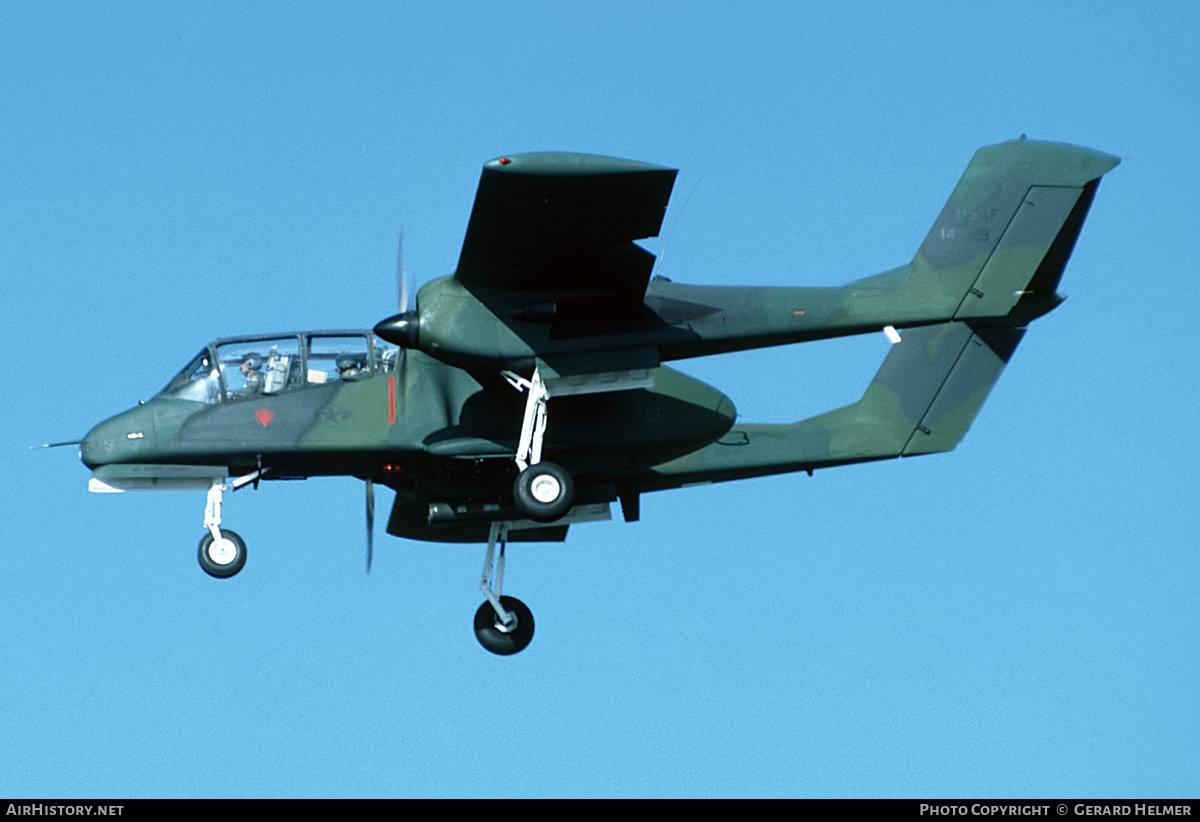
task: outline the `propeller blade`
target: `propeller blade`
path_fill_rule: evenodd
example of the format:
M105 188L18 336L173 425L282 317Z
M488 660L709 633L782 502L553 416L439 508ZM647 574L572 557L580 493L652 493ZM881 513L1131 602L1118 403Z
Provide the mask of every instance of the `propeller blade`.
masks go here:
M374 328L375 335L383 340L405 348L417 348L419 339L419 316L417 311L410 306L412 302L403 253L403 228L399 233L397 252L397 277L398 299L400 312L377 323Z
M409 310L409 285L404 261L403 246L403 227L401 226L398 236L397 251L397 263L396 263L398 291L398 309L401 314Z
M367 537L366 572L369 574L371 570L373 558L373 534L374 506L375 508L373 481L369 479L366 482L366 515Z

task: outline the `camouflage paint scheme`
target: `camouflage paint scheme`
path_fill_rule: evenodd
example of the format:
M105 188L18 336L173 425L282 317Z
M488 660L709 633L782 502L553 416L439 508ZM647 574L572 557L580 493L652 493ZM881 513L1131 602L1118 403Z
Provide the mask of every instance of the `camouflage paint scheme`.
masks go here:
M573 153L515 155L486 163L456 273L423 286L415 310L383 321L363 335L371 352L388 340L402 347L392 363L375 357L356 380L303 385L271 395L237 396L223 387L216 401L202 403L163 394L94 428L82 443L81 458L100 481L115 487L203 487L214 479L260 471L263 480L346 474L390 486L397 494L387 531L401 537L445 541L486 541L491 520L517 519L511 504L514 460L525 400L501 375L507 370L529 378L536 368L551 387L544 455L572 474L578 506L621 501L627 521L637 519L641 492L950 450L961 440L1031 322L1060 304L1057 287L1102 176L1120 160L1090 149L1022 139L979 149L911 263L835 288L706 287L650 278L655 258L632 241L658 234L676 171L642 163ZM724 394L663 364L675 359L878 331L890 325L903 331L859 402L791 424L743 424ZM563 540L567 524L522 525L511 532L512 540ZM572 394L571 382L634 381L626 389Z

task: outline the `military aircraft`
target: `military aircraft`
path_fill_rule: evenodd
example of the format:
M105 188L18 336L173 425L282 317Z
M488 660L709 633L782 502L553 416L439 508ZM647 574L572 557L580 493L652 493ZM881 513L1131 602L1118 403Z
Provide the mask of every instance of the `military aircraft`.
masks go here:
M487 543L475 632L482 646L498 655L519 652L533 638L534 620L526 605L502 592L506 545L510 541L563 541L571 524L609 518L611 504L619 501L625 521L638 521L640 496L651 491L952 450L962 438L1031 322L1061 304L1057 288L1102 176L1120 161L1096 150L1022 139L979 149L910 263L839 287L688 286L652 275L655 257L633 241L658 234L677 171L610 157L562 153L514 154L485 163L456 271L421 287L415 306L363 330L276 333L215 340L201 348L157 396L96 426L81 442L80 458L93 472L91 491L188 488L208 491L198 563L213 578L234 576L247 560L244 540L222 526L223 493L267 481L346 474L366 481L367 566L370 570L375 484L396 492L386 532L414 540ZM859 401L810 418L783 424L746 424L724 393L665 365L667 361L884 330L894 344Z

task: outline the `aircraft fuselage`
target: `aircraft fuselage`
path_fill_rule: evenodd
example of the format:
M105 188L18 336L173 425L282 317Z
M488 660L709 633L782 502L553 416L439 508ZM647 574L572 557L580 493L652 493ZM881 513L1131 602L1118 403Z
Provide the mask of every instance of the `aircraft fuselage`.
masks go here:
M262 479L351 475L397 485L424 474L431 464L513 459L525 399L498 375L491 381L438 361L416 350L401 351L391 365L351 379L299 385L272 393L236 393L223 386L212 403L162 394L96 426L83 441L80 458L93 470L122 465L161 465L226 466L231 477L262 469ZM546 436L546 458L571 463L581 483L617 477L624 471L649 466L687 453L719 439L732 426L736 410L723 393L668 367L646 369L648 388L555 398L554 421ZM453 471L433 471L419 482L453 497Z

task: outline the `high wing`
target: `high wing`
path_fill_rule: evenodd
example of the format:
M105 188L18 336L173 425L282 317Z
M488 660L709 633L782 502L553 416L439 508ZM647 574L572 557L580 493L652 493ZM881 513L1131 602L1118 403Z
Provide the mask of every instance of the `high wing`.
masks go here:
M635 306L642 302L655 257L632 241L658 235L677 171L651 164L594 155L563 153L528 153L495 159L484 165L455 278L471 292L494 289L548 293L555 296L606 297Z

